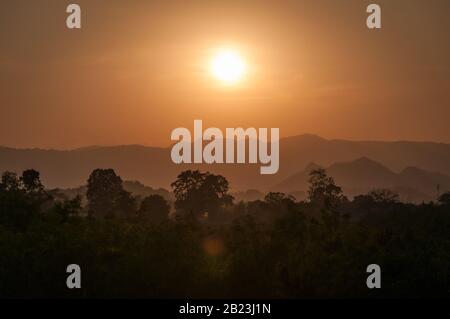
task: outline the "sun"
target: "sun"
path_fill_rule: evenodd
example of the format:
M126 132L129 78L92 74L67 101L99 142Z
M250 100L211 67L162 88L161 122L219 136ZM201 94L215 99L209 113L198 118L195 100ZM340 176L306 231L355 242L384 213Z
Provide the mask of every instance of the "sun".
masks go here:
M239 82L243 78L247 71L247 66L244 60L238 52L231 50L222 50L217 53L212 60L211 67L211 71L213 76L218 80L225 84L229 85L233 85Z

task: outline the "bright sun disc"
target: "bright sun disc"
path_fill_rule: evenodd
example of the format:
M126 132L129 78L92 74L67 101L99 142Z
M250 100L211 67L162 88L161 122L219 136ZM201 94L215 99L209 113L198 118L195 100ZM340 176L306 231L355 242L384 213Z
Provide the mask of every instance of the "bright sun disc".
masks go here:
M213 58L212 64L212 73L216 79L220 80L226 84L234 84L242 79L242 78L246 72L246 65L240 55L235 52L231 51L222 51Z

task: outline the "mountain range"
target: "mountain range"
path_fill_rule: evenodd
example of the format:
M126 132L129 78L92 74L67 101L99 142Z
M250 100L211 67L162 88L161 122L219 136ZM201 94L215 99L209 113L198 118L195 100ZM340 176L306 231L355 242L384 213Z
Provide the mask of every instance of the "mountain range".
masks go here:
M450 190L450 177L446 175L414 167L408 167L397 173L377 162L365 157L353 161L336 163L326 168L328 175L334 178L335 183L343 188L345 194L351 197L357 195L362 194L374 189L390 189L395 191L399 194L402 201L409 202L413 202L430 201L435 199L441 190ZM313 170L322 167L314 163L310 163L305 169L289 177L280 183L272 187L273 190L296 194L300 197L307 196L304 191L308 189L309 174Z
M308 170L313 166L326 167L338 184L343 186L345 190L351 193L377 187L385 187L410 189L409 193L415 193L414 197L435 198L438 183L442 191L449 187L450 163L450 144L427 142L414 142L402 141L394 142L370 141L328 140L315 135L307 134L280 139L280 171L274 175L260 175L259 164L210 165L200 164L187 164L175 165L170 158L170 148L151 147L136 145L102 147L98 146L69 150L17 149L0 146L0 171L10 170L19 172L25 169L32 168L39 170L44 184L50 188L72 188L85 185L91 171L97 168L113 168L125 180L137 181L155 188L169 188L171 183L182 170L191 169L200 169L223 175L229 180L232 191L241 191L251 189L263 191L274 190L305 191Z

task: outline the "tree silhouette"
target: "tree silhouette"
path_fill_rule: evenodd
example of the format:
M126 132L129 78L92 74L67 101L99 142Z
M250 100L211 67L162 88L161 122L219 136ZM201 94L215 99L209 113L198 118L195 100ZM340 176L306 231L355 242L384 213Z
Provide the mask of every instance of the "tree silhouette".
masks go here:
M293 196L285 194L286 193L276 192L270 192L265 196L264 200L266 204L267 204L269 209L279 215L280 214L285 213L294 209L295 205L295 199Z
M88 212L91 217L101 217L124 216L133 212L135 202L130 193L126 192L123 188L123 183L121 178L115 173L113 169L96 169L91 174L88 180L88 187L86 195L88 200Z
M370 191L367 195L372 198L375 203L382 204L391 204L399 202L399 197L398 193L388 189L377 189Z
M71 199L67 199L61 202L56 202L54 206L52 208L50 212L55 214L59 217L60 217L61 222L65 222L69 221L70 218L79 216L81 209L82 211L81 197L82 196L78 195L74 197L76 198Z
M439 197L438 201L443 205L446 206L450 206L450 192L447 192L443 194Z
M328 209L334 208L345 200L347 200L343 194L342 188L336 185L332 177L328 177L325 169L320 168L311 171L310 174L308 196L309 201L314 204L321 206Z
M143 200L138 211L138 216L143 219L148 220L152 222L160 223L168 220L170 210L170 206L167 202L162 196L158 195L150 195Z
M44 202L51 199L46 193L39 179L39 172L32 170L23 171L22 178L18 178L17 174L13 172L3 172L0 187L0 223L4 223L12 227L17 230L23 230L35 219L36 219L41 211L41 207Z
M228 193L229 187L228 181L222 176L212 174L208 172L202 174L199 170L193 171L189 170L181 173L175 182L171 184L176 198L175 206L177 210L181 210L183 213L192 215L198 217L205 213L215 213L221 208L228 205L231 205L233 201L233 197Z
M34 169L31 169L23 171L22 176L20 180L22 182L23 186L28 193L40 193L44 191L44 187L41 182L40 179L40 173Z
M450 284L450 216L449 212L450 192L440 197L442 206L432 203L384 205L397 197L383 191L361 196L368 208L362 208L357 199L344 202L335 209L316 208L316 200L323 205L327 197L332 202L344 201L339 187L321 171L314 174L311 181L311 202L296 202L291 196L281 193L268 193L264 199L225 207L231 202L226 179L207 173L190 171L181 173L174 185L181 207L191 207L197 212L228 212L213 222L187 223L167 218L169 206L161 196L150 196L143 199L136 218L85 218L81 213L81 197L46 200L46 205L40 205L40 192L31 191L39 188L38 172L30 172L19 178L15 173L5 172L0 183L0 298L134 298L197 298L384 298L448 297ZM95 216L114 215L136 215L133 205L135 199L122 189L122 180L111 170L95 170L89 179L89 207ZM68 264L75 261L83 266L85 291L68 291L61 275ZM377 291L366 289L366 266L374 261L386 266L383 275L388 285ZM160 218L167 220L155 226L153 222ZM44 187L42 194L49 193Z
M0 189L4 191L18 191L20 188L20 181L18 178L16 173L7 171L2 174L2 179L0 185Z

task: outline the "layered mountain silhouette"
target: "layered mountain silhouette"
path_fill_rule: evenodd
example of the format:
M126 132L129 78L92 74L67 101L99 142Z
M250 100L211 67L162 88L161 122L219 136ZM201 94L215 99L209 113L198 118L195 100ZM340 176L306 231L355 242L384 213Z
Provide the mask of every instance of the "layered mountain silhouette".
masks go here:
M379 163L365 157L349 162L336 163L326 168L328 175L333 177L336 183L342 187L348 196L352 196L365 193L371 190L384 188L396 191L400 196L403 201L414 202L418 202L432 200L436 198L438 192L442 189L450 189L450 176L439 173L432 172L414 167L407 167L399 173L396 173ZM291 193L297 193L308 189L308 183L310 172L315 169L320 168L317 164L311 163L303 170L291 176L280 183L272 187L273 190Z
M182 170L191 169L209 170L214 173L223 175L228 178L233 191L252 189L266 191L276 186L285 186L291 183L299 188L293 181L294 176L303 172L305 167L310 163L328 168L337 181L347 188L384 187L407 187L417 192L435 197L437 182L441 185L442 191L446 187L447 175L450 175L450 144L426 142L409 142L405 141L393 142L368 141L328 140L315 135L307 134L280 139L280 171L274 175L260 175L260 164L208 165L188 164L174 165L170 157L170 148L149 147L136 145L104 147L90 147L65 151L56 150L0 148L0 171L10 170L19 172L25 169L34 168L41 172L42 179L47 187L71 188L84 185L90 173L97 168L113 168L125 180L136 180L154 188L170 188L170 184Z

